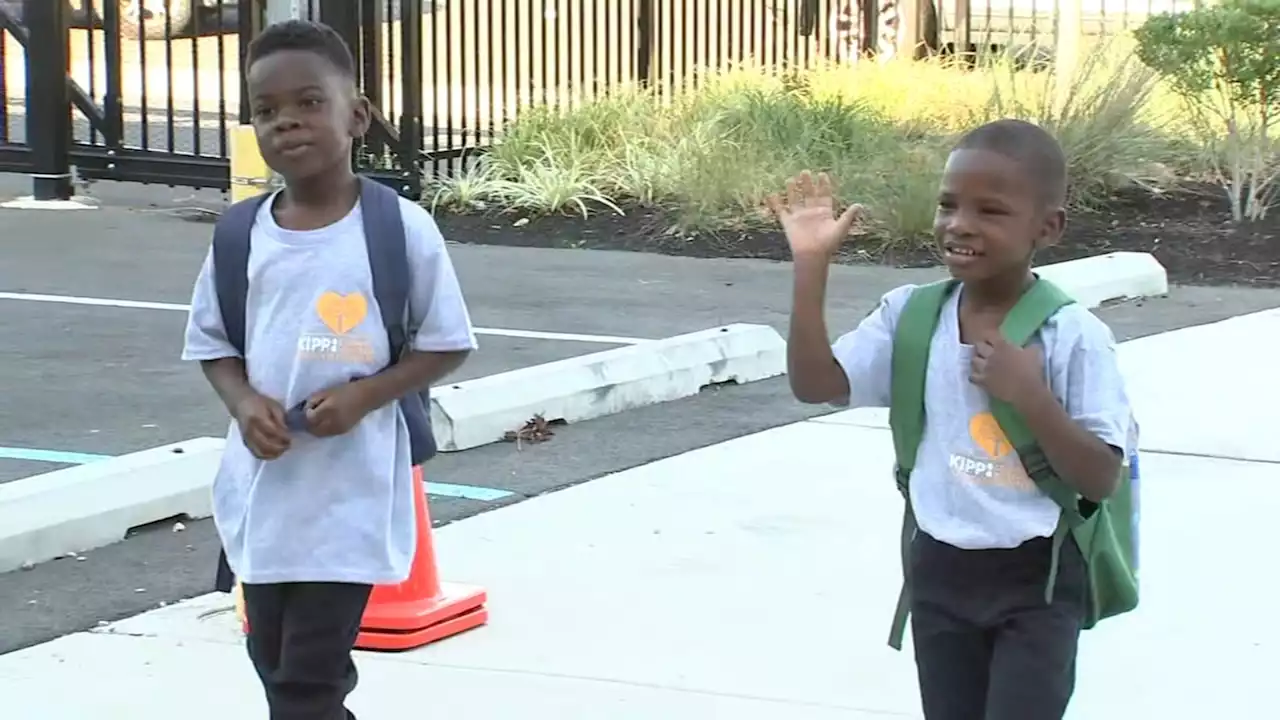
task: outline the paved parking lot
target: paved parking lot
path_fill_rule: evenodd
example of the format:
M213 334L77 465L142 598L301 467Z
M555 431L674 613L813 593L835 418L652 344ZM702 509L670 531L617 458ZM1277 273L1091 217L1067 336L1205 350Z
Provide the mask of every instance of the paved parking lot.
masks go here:
M39 302L23 296L35 294L184 305L212 226L181 219L172 210L193 203L213 203L217 195L101 183L103 209L80 212L1 211L4 259L0 273L0 326L7 330L0 357L0 447L114 455L226 431L226 414L195 368L178 362L184 313L177 309L98 307L68 302ZM767 323L785 332L790 294L790 267L784 263L704 260L593 251L450 246L477 326L494 330L654 339L735 322ZM497 490L487 498L432 497L433 519L441 524L651 461L825 412L793 402L782 379L707 390L698 396L563 428L549 442L521 447L503 443L437 457L428 469L431 481ZM141 530L123 543L0 577L0 653L211 590L217 545L210 522L201 520L175 534L171 523ZM1123 339L1280 305L1280 293L1224 288L1176 288L1169 298L1112 307L1100 312ZM894 284L935 277L933 272L843 267L834 269L828 320L833 334L853 326ZM610 347L604 343L481 334L481 349L458 377L473 377ZM0 459L0 479L10 480L59 467L51 463ZM21 194L30 186L21 178L0 175L0 197Z

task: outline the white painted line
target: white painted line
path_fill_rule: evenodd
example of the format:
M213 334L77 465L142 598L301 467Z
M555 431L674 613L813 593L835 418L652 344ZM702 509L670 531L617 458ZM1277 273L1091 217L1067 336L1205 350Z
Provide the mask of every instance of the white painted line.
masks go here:
M56 211L77 210L97 210L97 205L75 200L38 200L31 196L23 196L0 204L0 208L20 210L52 210Z
M32 293L0 292L0 300L10 300L132 309L158 310L187 312L190 306L185 304L88 297ZM649 341L644 338L588 334L549 332L540 331L476 327L475 333L484 335L543 340L564 341L605 344L633 345Z
M185 304L151 302L57 295L26 293L0 292L0 299L49 303L139 309L183 311L189 311L190 306Z
M501 441L507 432L518 430L537 414L549 421L577 422L695 395L706 385L733 381L741 384L782 375L786 372L786 343L776 330L765 325L736 324L532 366L433 389L431 411L436 440L441 451L459 451Z

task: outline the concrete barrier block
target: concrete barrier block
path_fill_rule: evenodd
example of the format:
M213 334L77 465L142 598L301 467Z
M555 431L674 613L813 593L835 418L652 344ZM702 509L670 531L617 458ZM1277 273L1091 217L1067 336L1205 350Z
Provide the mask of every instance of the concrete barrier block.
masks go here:
M728 382L745 383L781 375L786 371L786 343L776 330L766 325L735 324L608 350L507 372L438 388L433 395L432 418L437 441L441 451L459 451L501 441L507 432L517 430L536 415L550 421L576 422L694 395L707 385Z
M121 540L133 528L175 517L200 518L212 515L210 488L221 460L224 439L203 437L0 484L0 573L70 554L95 549Z
M1164 295L1168 293L1167 272L1151 253L1115 252L1035 268L1037 274L1055 283L1086 307L1092 309L1108 302Z

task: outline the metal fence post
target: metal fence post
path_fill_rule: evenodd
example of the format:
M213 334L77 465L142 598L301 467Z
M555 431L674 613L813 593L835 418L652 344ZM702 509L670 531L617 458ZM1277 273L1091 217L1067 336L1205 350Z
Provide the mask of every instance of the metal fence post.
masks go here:
M26 63L26 125L27 141L31 149L31 172L34 200L66 200L72 198L73 190L70 157L72 139L68 88L69 44L68 3L48 0L24 0L23 17L29 31Z
M423 188L422 170L420 164L423 147L423 87L421 67L422 57L422 27L423 7L422 0L401 0L401 97L402 105L399 126L399 143L398 152L403 181L398 189L401 194L413 199L419 199ZM437 133L438 129L432 127L432 132Z

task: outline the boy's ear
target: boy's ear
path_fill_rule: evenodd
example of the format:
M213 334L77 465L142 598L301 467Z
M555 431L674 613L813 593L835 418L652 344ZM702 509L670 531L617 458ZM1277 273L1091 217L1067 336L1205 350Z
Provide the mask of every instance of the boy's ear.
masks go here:
M1036 243L1037 250L1046 248L1058 244L1065 230L1066 218L1065 208L1059 207L1051 210L1045 217L1041 233Z
M371 125L372 119L372 108L366 96L361 93L357 93L353 106L352 123L351 134L353 138L361 138L367 133Z

